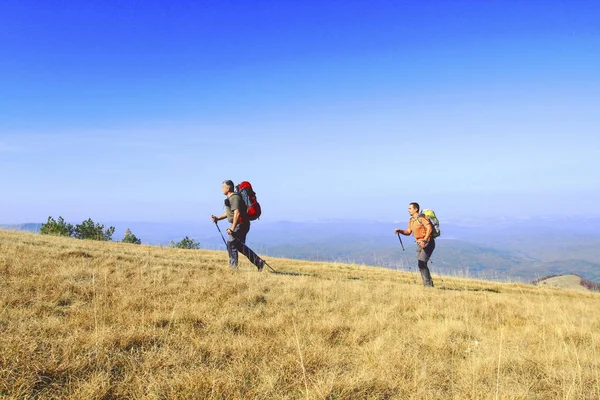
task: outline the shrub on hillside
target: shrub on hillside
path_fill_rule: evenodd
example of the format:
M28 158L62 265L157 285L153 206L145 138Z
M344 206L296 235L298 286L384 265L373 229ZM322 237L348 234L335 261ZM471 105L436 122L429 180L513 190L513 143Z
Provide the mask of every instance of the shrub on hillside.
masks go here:
M600 283L588 280L589 279L582 278L581 283L581 285L589 290L594 291L600 291Z
M50 235L72 237L74 230L72 224L65 222L62 216L58 216L58 221L54 220L51 216L49 216L47 222L42 224L39 233L45 235Z
M114 234L115 228L111 226L105 230L104 225L95 223L89 218L80 224L76 225L74 231L74 237L81 239L91 240L108 241L112 241L112 235Z
M130 230L129 228L126 230L124 238L122 240L123 243L140 244L141 244L141 240L134 235Z
M181 241L177 242L171 241L169 247L173 248L188 249L199 249L200 245L200 243L186 236Z
M591 291L600 291L600 283L589 280L585 278L584 278L578 274L571 274L581 278L580 285L586 288ZM541 282L547 279L549 279L555 277L562 276L562 274L554 274L541 278L540 278L532 282L532 284L537 285Z

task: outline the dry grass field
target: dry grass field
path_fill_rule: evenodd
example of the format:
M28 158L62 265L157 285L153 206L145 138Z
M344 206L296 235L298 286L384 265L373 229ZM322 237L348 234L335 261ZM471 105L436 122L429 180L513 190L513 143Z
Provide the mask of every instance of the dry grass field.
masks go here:
M91 399L449 399L600 399L600 294L520 284L483 281L435 276L436 288L426 290L412 273L372 267L278 259L267 260L277 270L303 274L289 275L258 272L247 262L235 273L228 270L226 252L175 249L50 237L20 232L0 231L0 397L10 399L52 398Z

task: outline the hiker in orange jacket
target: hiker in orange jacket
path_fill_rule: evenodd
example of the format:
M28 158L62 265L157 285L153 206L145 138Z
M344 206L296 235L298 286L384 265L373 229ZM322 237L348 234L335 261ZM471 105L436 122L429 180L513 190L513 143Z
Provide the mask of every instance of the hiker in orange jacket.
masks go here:
M433 287L433 281L427 264L435 248L435 242L432 235L433 228L428 218L420 213L420 205L414 202L409 204L408 211L411 217L409 220L407 229L395 229L395 233L407 236L413 233L417 246L416 252L417 254L418 265L423 281L425 287Z

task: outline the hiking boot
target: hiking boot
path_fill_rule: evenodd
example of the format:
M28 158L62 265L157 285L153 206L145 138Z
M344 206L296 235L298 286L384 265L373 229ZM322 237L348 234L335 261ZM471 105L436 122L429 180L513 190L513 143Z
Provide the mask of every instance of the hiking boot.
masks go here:
M263 270L265 262L263 261L257 266L258 272L261 272Z

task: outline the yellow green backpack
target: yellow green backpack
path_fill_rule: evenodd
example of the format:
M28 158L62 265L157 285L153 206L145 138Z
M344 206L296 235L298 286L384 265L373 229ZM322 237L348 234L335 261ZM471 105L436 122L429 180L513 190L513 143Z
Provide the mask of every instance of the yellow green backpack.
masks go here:
M434 211L430 209L423 209L421 215L419 216L425 216L430 222L432 226L433 230L432 234L431 235L432 238L436 238L440 236L441 234L439 221Z

